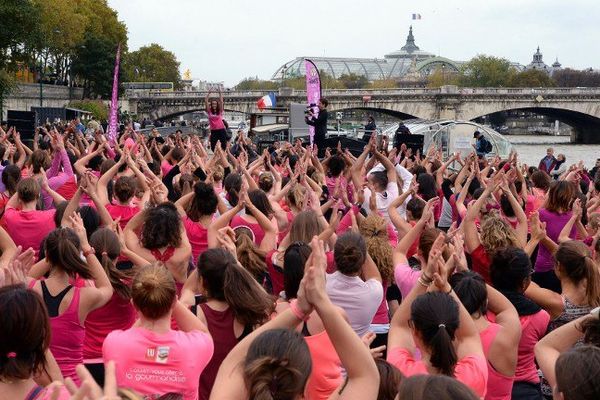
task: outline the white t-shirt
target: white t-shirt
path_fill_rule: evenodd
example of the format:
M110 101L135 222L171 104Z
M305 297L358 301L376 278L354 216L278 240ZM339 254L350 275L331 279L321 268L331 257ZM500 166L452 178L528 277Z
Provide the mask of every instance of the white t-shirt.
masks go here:
M376 203L378 212L390 223L388 208L393 201L399 196L398 187L397 182L389 182L384 192L375 192L376 199ZM372 193L368 188L364 190L364 194L365 200L362 207L366 210L369 210L369 204Z
M395 167L395 168L398 175L402 180L403 183L402 192L403 193L409 190L411 183L413 179L413 175L405 168L398 164ZM406 219L406 203L413 197L409 195L404 203L399 206L397 210L400 216ZM378 164L368 172L370 173L378 171L383 171L386 169L382 164ZM396 196L398 196L400 192L396 185L397 192ZM387 208L385 214L388 221L387 214ZM364 209L368 210L368 201L367 202L367 207ZM365 190L365 200L367 195Z
M361 337L369 331L370 324L380 305L383 299L383 289L382 284L378 280L372 279L364 282L359 276L349 277L338 271L327 275L326 288L327 293L333 303L343 309L346 313L354 331Z

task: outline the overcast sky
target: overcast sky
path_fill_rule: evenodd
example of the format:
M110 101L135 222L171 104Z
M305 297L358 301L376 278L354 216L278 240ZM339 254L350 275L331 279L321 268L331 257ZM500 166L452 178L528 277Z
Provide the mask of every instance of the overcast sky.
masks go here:
M215 82L223 81L230 87L246 77L269 79L279 66L299 56L315 56L380 58L404 45L409 25L413 24L417 45L423 50L456 60L468 60L479 53L499 56L528 65L537 46L541 48L546 64L552 64L557 56L563 65L578 68L600 68L600 0L425 0L408 2L399 0L258 0L107 0L128 26L130 51L151 43L157 43L175 53L181 64L181 71L190 68L193 78ZM421 13L422 21L411 21L412 13Z

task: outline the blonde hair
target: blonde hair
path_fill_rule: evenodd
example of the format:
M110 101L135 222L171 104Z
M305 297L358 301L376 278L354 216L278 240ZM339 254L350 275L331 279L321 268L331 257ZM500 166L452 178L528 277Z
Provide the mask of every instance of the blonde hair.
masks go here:
M261 282L267 270L267 266L265 260L266 254L257 247L252 238L252 231L246 227L238 227L234 229L236 236L236 252L238 261L257 281Z
M389 236L387 230L387 221L382 217L376 214L371 214L361 222L359 229L361 234L365 239L368 253L371 257L376 265L382 277L383 282L388 283L392 282L394 272L393 267L392 248L389 242Z
M490 257L499 249L512 246L521 248L522 246L510 225L496 214L490 214L482 221L481 226L480 240L483 247L486 251L489 257Z
M214 165L212 175L213 181L217 182L223 180L224 176L224 168L220 165Z
M287 195L287 202L289 205L301 210L303 209L305 204L306 198L306 190L302 185L295 184L290 190Z
M132 288L132 297L133 303L143 316L152 320L156 320L168 314L177 298L177 292L174 278L170 272L162 265L157 262L140 270L133 279Z

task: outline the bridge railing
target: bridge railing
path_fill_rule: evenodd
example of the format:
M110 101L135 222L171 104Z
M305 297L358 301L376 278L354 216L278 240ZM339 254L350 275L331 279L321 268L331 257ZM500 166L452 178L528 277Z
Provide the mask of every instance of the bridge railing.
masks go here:
M442 94L466 96L497 95L600 95L600 88L591 87L569 88L461 88L454 86L446 86L439 88L418 88L366 89L323 89L323 96L330 97L383 96L413 96L417 95L426 96ZM207 91L179 91L177 92L164 92L128 93L130 98L157 99L205 98ZM272 91L258 90L241 91L231 90L223 93L224 98L259 98ZM280 97L306 97L306 91L284 88L278 92Z

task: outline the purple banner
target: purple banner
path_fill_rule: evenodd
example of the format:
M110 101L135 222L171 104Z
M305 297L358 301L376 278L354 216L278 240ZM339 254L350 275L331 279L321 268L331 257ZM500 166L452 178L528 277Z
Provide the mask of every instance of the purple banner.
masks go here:
M306 74L306 84L307 100L309 105L314 105L312 107L315 117L317 117L319 110L317 105L321 97L321 85L319 72L315 64L311 60L305 59ZM309 126L310 143L312 146L314 139L315 130L314 126Z
M120 57L120 43L117 49L113 79L112 96L110 108L108 129L107 132L107 136L108 140L111 145L115 145L117 142L118 109L118 89Z

